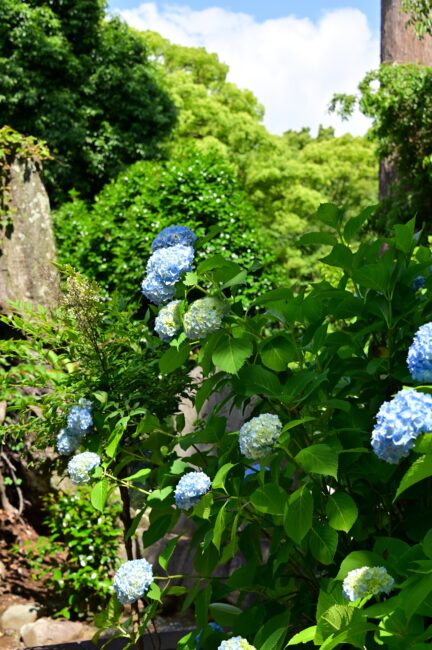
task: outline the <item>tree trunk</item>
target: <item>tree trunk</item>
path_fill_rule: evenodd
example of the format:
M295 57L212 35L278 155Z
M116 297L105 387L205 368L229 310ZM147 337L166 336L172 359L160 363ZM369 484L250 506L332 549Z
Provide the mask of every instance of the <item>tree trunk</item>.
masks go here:
M420 40L412 27L405 27L408 17L406 13L401 12L401 0L381 0L381 63L414 63L432 66L432 38L426 34L424 38ZM397 179L394 163L390 160L385 160L380 162L379 183L379 193L381 201L389 196L391 186Z

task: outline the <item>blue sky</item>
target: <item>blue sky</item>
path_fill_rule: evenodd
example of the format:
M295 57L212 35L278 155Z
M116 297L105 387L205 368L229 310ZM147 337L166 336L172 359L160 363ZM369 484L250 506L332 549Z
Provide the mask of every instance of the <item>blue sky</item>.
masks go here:
M194 9L201 10L213 6L219 6L231 11L252 14L257 20L262 21L269 18L279 18L291 14L301 18L306 16L316 21L325 11L347 7L354 7L359 9L367 15L372 29L379 30L380 1L376 0L276 0L216 0L212 2L208 0L184 0L178 1L172 0L168 2L155 2L159 6L174 4L182 4L187 5ZM140 4L140 0L109 0L110 8L129 9L136 7Z
M347 123L328 113L328 106L334 93L355 93L358 85L366 73L379 65L379 0L169 0L109 0L111 10L118 12L127 23L141 31L149 30L156 31L173 43L191 47L204 47L229 66L228 80L253 92L265 109L264 123L271 132L282 133L288 129L299 129L305 126L316 132L320 124L335 127L338 133L362 134L368 129L370 123L359 112Z

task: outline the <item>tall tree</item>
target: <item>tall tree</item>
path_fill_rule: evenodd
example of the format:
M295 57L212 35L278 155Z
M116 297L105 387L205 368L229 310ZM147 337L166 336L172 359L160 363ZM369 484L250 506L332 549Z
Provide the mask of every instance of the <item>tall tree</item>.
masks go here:
M26 135L33 135L46 140L54 157L53 163L45 166L51 195L57 203L74 187L85 197L91 197L126 165L140 159L158 157L161 142L170 132L176 118L175 105L155 78L153 68L148 60L144 43L128 26L116 18L106 18L103 0L0 0L0 123L7 124Z

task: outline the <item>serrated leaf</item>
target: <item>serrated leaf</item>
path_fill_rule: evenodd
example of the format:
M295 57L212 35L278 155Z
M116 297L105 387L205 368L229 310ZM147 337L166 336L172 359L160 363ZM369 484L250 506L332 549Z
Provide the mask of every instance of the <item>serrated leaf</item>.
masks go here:
M129 481L133 480L142 479L148 476L151 472L152 471L148 468L145 468L141 469L135 473L123 479Z
M358 509L354 500L347 494L343 492L336 492L329 497L326 506L326 512L329 525L336 530L341 530L345 532L349 531L355 522L358 516Z
M226 627L231 627L236 624L237 619L242 613L241 609L232 605L225 603L216 602L210 604L209 609L215 620L219 625Z
M265 514L278 515L283 515L288 499L287 493L280 487L274 483L269 483L254 491L250 497L250 500L256 510Z
M341 564L339 571L337 575L337 579L344 579L350 571L365 566L380 566L384 564L383 558L376 553L361 550L363 551L354 551L348 554Z
M215 366L225 372L232 374L237 373L251 355L253 351L253 344L249 336L238 338L225 337L221 338L213 351L212 360Z
M163 570L167 571L169 561L174 551L180 537L179 535L169 541L165 546L163 550L159 555L158 559L159 563Z
M322 444L316 444L303 449L296 455L295 459L305 472L310 473L314 473L326 476L331 476L337 479L338 463L338 452L326 445Z
M272 370L279 371L283 371L287 369L288 363L297 360L298 357L296 348L290 339L284 335L277 335L264 341L260 347L259 351L261 359L264 365Z
M316 630L316 625L307 628L298 633L291 638L287 645L288 646L307 643L313 641L315 636Z
M222 488L220 489L225 489L225 480L228 473L236 464L230 463L226 463L218 470L212 482L212 487L215 489Z
M189 354L189 344L184 344L178 349L174 347L170 347L159 359L159 369L162 374L168 374L172 372L184 364L188 358Z

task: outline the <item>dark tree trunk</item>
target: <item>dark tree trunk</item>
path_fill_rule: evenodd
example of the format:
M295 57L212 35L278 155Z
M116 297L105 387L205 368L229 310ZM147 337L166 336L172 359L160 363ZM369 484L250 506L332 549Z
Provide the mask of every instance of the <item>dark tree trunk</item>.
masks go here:
M401 11L401 0L381 0L381 63L415 63L432 66L432 38L427 35L420 41L412 27L406 27L408 15ZM397 179L394 163L390 160L385 160L380 162L379 185L379 194L381 200L388 197L391 186Z

